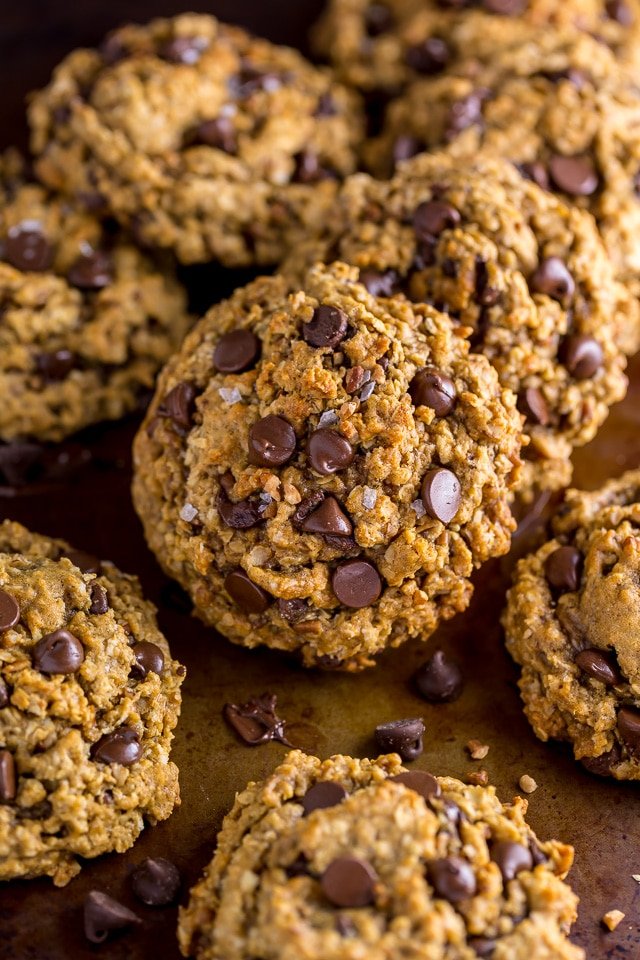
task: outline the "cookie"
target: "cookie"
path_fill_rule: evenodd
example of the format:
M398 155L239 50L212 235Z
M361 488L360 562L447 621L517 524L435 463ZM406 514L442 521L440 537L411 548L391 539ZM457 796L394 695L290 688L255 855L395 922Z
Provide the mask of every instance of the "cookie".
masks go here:
M367 0L330 0L312 34L316 51L333 65L340 80L364 91L382 90L394 95L409 83L423 76L433 76L443 72L459 57L492 57L498 49L515 42L524 42L534 28L570 28L588 32L613 51L618 61L634 65L640 63L640 3L636 0L464 0L386 0L382 2Z
M369 147L369 165L376 174L388 174L399 146L409 138L415 149L445 149L454 157L475 159L480 150L517 163L524 174L547 190L593 214L619 278L631 286L635 297L640 291L640 97L634 73L622 70L609 50L588 36L575 33L544 31L532 35L526 42L496 52L483 66L474 58L463 60L440 77L417 81L389 107L383 133ZM621 334L620 344L630 354L640 347L640 325L636 318Z
M485 354L498 371L502 384L517 393L530 443L524 453L526 460L519 491L526 500L539 490L555 490L570 482L572 449L591 440L607 415L610 405L625 396L624 355L616 344L629 323L640 325L637 302L614 278L612 268L590 217L520 176L513 166L500 160L461 161L443 154L416 158L387 183L360 174L348 180L322 237L311 237L284 263L283 271L298 278L308 263L335 258L359 266L361 279L370 290L427 302L448 313L460 330L470 334L473 350Z
M56 70L50 85L33 98L29 113L38 175L49 185L75 195L100 195L120 221L131 228L142 243L173 250L184 263L218 260L229 266L277 263L301 231L319 222L340 178L354 170L363 128L359 98L334 82L331 72L311 66L298 52L252 37L240 28L225 25L208 15L185 14L172 19L157 19L145 26L127 26L109 35L99 50L75 50Z
M186 670L170 657L169 646L157 626L154 607L142 597L137 579L62 542L33 534L18 524L6 521L0 525L0 880L49 876L61 887L80 871L79 858L92 858L108 852L128 850L146 825L168 818L179 801L178 770L168 755L180 709L180 686Z
M299 653L304 663L354 670L370 665L375 654L418 634L426 638L440 621L467 607L471 592L469 576L482 561L508 551L513 522L507 502L520 470L521 421L512 392L502 389L487 359L469 353L469 344L445 316L428 306L376 298L357 282L358 270L340 264L312 269L297 287L281 276L260 278L206 314L165 370L134 447L134 500L150 545L164 569L188 591L201 618L231 640L251 648L259 644Z
M189 325L185 294L168 264L154 263L119 233L71 200L54 195L27 179L23 160L13 151L0 155L0 411L0 441L13 441L26 438L59 441L87 425L121 417L132 411L152 388L157 371L179 345Z
M541 740L556 739L570 742L576 758L590 771L622 780L640 780L640 609L636 576L640 561L640 471L635 470L591 493L572 489L553 524L554 537L539 550L519 562L503 619L509 652L522 668L520 687L527 717Z
M368 761L339 755L323 761L294 750L267 780L247 785L223 823L215 856L180 914L178 937L183 955L202 960L277 960L301 955L310 960L345 960L413 957L428 960L473 960L479 956L500 960L581 960L585 953L566 939L578 901L564 879L573 861L573 848L555 841L540 842L524 819L528 802L518 797L509 805L502 805L493 787L475 787L417 770L405 771L395 753Z

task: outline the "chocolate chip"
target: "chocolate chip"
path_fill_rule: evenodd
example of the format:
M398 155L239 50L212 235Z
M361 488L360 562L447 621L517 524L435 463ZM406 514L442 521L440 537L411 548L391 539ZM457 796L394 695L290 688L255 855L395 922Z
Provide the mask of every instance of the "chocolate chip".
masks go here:
M513 879L519 872L532 870L533 861L530 849L518 843L510 841L499 841L491 845L490 857L498 866L502 874L503 880L506 883Z
M239 73L228 83L232 91L238 98L247 98L258 92L272 93L280 89L285 81L285 77L274 72L264 71L250 64L245 62Z
M42 673L51 674L72 674L78 671L85 658L85 654L83 646L79 639L66 630L60 629L46 635L34 647L32 655L34 667Z
M352 918L347 915L341 914L336 917L335 926L336 931L343 937L353 937L357 935L357 928Z
M553 256L542 260L530 279L530 288L533 292L543 294L562 303L572 298L575 292L575 282L564 261L558 257Z
M300 853L292 863L285 868L287 876L291 878L299 876L310 876L309 867L309 862L304 853Z
M301 527L304 532L318 534L327 534L337 536L350 536L354 530L350 519L340 506L337 500L333 496L328 496L323 501L302 523Z
M193 140L198 143L218 149L230 155L236 155L238 147L237 138L232 118L225 116L220 117L201 122L193 132Z
M631 755L640 755L640 711L629 707L623 707L618 711L617 724L618 733Z
M389 778L391 782L399 783L416 793L426 801L440 796L441 792L440 785L436 777L425 771L415 770L401 773Z
M546 401L540 389L536 387L529 387L523 389L519 395L518 400L518 408L525 416L528 421L534 423L544 426L548 425L550 421L550 415Z
M438 200L430 200L422 203L418 206L413 216L413 227L418 240L430 240L439 236L444 230L455 228L461 221L460 214L457 209L447 202Z
M336 431L324 428L314 430L309 439L308 448L308 454L310 465L314 470L322 475L329 475L346 469L354 461L355 453L348 440Z
M311 320L303 325L302 330L303 337L306 343L315 348L325 347L334 348L345 339L348 327L348 319L345 313L338 308L325 304L321 304L315 309Z
M105 40L100 44L99 51L105 65L110 66L124 59L128 56L128 51L117 34L112 34L107 36Z
M302 805L306 814L318 809L324 809L332 807L342 802L348 795L346 790L342 784L332 781L319 781L309 788L302 799Z
M482 115L483 95L474 92L452 104L450 109L445 128L445 141L450 142L461 132L482 121Z
M391 297L396 293L399 279L397 271L390 269L383 272L372 270L368 270L360 271L360 281L371 295L377 297Z
M572 592L578 590L580 582L582 566L582 555L575 547L564 546L558 548L545 559L544 569L546 578L550 586L563 592Z
M440 37L432 36L409 48L406 55L406 62L410 68L423 75L434 75L443 71L448 64L451 57L451 52L446 41Z
M111 284L113 280L114 265L111 256L104 251L96 250L89 253L81 255L69 269L67 275L67 279L71 285L84 290L99 290Z
M334 570L331 581L333 591L340 603L352 609L360 609L371 605L377 601L382 591L382 581L378 572L373 564L365 560L351 559L340 565Z
M0 709L6 707L9 703L9 691L6 683L0 676Z
M505 16L515 16L524 12L527 4L527 0L483 0L483 5L485 10L490 13Z
M313 151L307 149L298 154L294 158L295 166L293 176L293 182L305 184L317 183L323 180L330 179L335 177L335 172L327 167L322 165L317 154Z
M0 589L0 631L6 631L17 624L20 617L20 608L15 598L5 591Z
M457 393L455 385L452 379L433 367L424 367L416 373L409 387L409 392L415 406L423 405L432 408L438 417L445 417L454 409L457 399Z
M376 37L390 30L394 24L394 18L392 12L386 5L379 3L370 3L366 9L364 21L366 31L369 37Z
M138 735L131 727L123 726L102 737L91 747L91 756L95 761L107 764L116 763L125 766L130 766L139 760L142 755L142 748L140 744Z
M531 854L533 866L537 866L548 862L548 858L534 839L529 839L529 850Z
M35 363L37 372L43 379L47 383L55 383L64 380L74 368L76 364L76 357L72 352L66 349L61 349L54 352L43 353L39 354L35 358Z
M628 27L633 25L634 19L633 13L626 0L607 0L605 7L606 12L608 17L614 20L623 26Z
M139 641L133 645L132 650L136 660L136 663L132 669L139 677L146 678L149 672L153 672L160 676L164 668L164 655L161 649L155 643L148 641Z
M265 520L261 510L261 502L249 499L236 502L232 502L228 497L225 491L221 489L217 501L217 508L222 521L232 529L251 529Z
M613 748L609 751L596 757L581 757L580 762L587 771L598 776L611 776L613 768L621 762L622 758L621 748L615 742Z
M493 939L482 937L478 937L468 940L468 946L475 951L476 956L483 958L487 958L491 957L497 945L497 941Z
M167 393L157 411L159 416L169 418L177 427L187 430L191 425L192 419L195 408L196 390L193 384L186 382L180 382Z
M239 329L225 334L219 339L214 351L213 363L216 370L224 374L244 372L254 366L260 354L261 345L259 340L251 331Z
M107 591L101 584L93 583L90 588L90 592L91 604L89 610L90 614L95 615L100 615L106 613L109 608L109 603Z
M316 118L323 118L337 115L339 111L335 101L331 93L327 91L319 97L316 108L313 115Z
M579 669L594 679L599 681L608 686L614 686L623 682L614 653L591 648L582 651L575 657L575 662Z
M16 808L14 812L17 820L46 820L52 815L52 805L48 800L44 800L32 806L25 808Z
M158 51L158 55L163 59L176 64L180 64L193 65L199 60L204 49L208 46L208 42L204 37L192 36L180 36L174 38L162 45Z
M462 674L457 664L447 658L442 650L437 650L416 672L414 678L418 691L423 698L432 703L441 703L454 701L461 695L463 684Z
M566 338L562 346L561 357L566 367L573 377L578 380L589 379L595 375L602 366L604 358L601 346L594 338L586 335L571 335Z
M0 802L5 803L11 802L16 799L17 791L17 781L15 763L13 756L7 749L0 749Z
M423 480L421 490L421 499L428 514L433 518L439 520L444 524L450 523L456 515L461 503L461 489L459 480L453 472L445 468L435 468L427 472Z
M324 872L320 880L322 890L327 899L335 906L343 908L355 908L364 907L374 902L375 886L378 878L370 864L360 859L351 857L341 857L332 861Z
M273 597L250 579L244 570L239 568L227 575L224 582L224 588L232 599L250 614L262 613L273 603Z
M395 139L392 149L392 160L394 166L419 154L426 149L426 145L424 141L412 135L406 134L401 134Z
M416 759L423 751L423 742L422 738L426 728L421 718L409 718L390 722L378 725L375 729L375 738L378 749L383 752L391 752L398 753L402 759L408 761Z
M437 896L451 903L457 903L475 895L477 887L475 875L470 864L461 858L453 856L432 861L427 866L429 879L435 890Z
M523 176L537 184L542 189L549 190L549 177L547 169L543 163L539 161L520 164L520 170Z
M51 267L53 260L53 249L46 238L40 223L34 220L24 220L9 229L4 248L4 258L17 269L26 272L39 272L47 270Z
M296 451L296 437L294 429L286 419L272 414L254 423L249 431L249 460L252 465L272 467L281 467L290 460Z
M101 561L94 555L82 550L69 550L64 555L70 562L84 573L100 574L101 570Z
M599 184L599 178L593 162L587 155L570 157L561 155L553 155L549 161L549 172L554 183L557 188L573 196L589 196L597 191Z
M277 700L276 695L266 693L259 697L251 699L244 704L225 704L223 711L224 718L242 740L249 745L257 745L276 739L286 745L291 746L285 735L286 722L278 717L276 712Z
M297 623L304 617L308 609L308 605L305 599L296 598L287 600L283 599L278 599L278 609L281 617L289 623Z
M130 910L107 894L94 890L89 893L84 902L84 930L86 938L92 943L97 944L103 943L111 932L123 930L133 925L142 923L140 919Z
M162 857L156 858L146 858L134 870L131 877L131 883L133 891L137 898L149 906L167 906L176 900L180 887L181 879L179 870L172 862Z

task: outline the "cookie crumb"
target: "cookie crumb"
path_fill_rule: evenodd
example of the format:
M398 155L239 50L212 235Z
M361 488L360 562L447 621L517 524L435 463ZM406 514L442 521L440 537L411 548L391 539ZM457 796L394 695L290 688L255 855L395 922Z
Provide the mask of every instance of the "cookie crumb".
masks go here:
M485 786L488 784L489 780L488 772L483 769L482 770L471 772L467 775L467 782L472 785L479 786Z
M482 760L487 756L490 748L489 746L476 739L472 739L467 742L466 748L473 760Z
M519 784L520 787L525 793L530 794L536 791L538 787L537 782L529 775L526 774L520 777Z
M640 874L635 874L637 875L632 875L632 880L633 878L636 882L640 883Z
M614 931L625 917L625 915L621 910L613 909L604 914L602 921L603 925L607 927L609 931Z

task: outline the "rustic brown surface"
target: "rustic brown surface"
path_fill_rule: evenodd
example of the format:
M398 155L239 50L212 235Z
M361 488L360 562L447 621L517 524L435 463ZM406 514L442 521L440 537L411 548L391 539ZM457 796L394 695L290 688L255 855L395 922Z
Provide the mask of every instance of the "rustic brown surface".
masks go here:
M177 735L174 756L181 769L183 807L167 822L147 832L130 852L87 863L81 875L62 891L45 881L14 883L0 889L0 960L80 960L101 956L114 960L177 959L175 939L176 910L141 907L131 895L128 877L133 866L146 856L166 856L177 862L185 878L183 895L209 859L217 829L235 794L248 780L265 776L287 749L277 744L252 748L241 745L221 719L222 705L268 691L276 692L292 743L324 756L341 751L361 756L374 752L372 733L377 722L408 716L423 715L426 724L425 753L414 766L463 777L474 768L486 768L504 800L517 792L520 775L529 773L540 785L530 799L530 822L542 837L553 836L575 844L577 856L571 878L582 900L575 938L594 960L640 956L640 933L637 928L640 886L630 875L640 872L638 842L639 788L599 780L581 770L562 747L539 744L524 719L515 685L516 674L501 646L499 616L513 558L489 566L477 578L475 602L469 612L451 623L430 641L429 651L441 644L461 662L467 682L461 699L450 705L430 706L412 691L410 677L428 650L417 642L383 658L377 669L356 677L306 672L276 654L248 652L227 645L178 608L173 591L145 547L128 495L130 474L128 451L133 426L128 424L101 431L93 449L93 461L65 483L0 500L0 516L19 520L40 532L63 537L140 575L149 596L160 606L160 620L176 654L188 667L182 720ZM29 86L44 80L51 64L76 43L96 41L104 29L124 19L198 6L261 29L275 40L302 37L303 23L311 18L319 3L265 0L188 4L173 0L125 1L89 0L74 6L30 0L0 14L0 78L5 99L2 142L19 136L19 99ZM598 439L578 455L576 481L590 488L640 462L640 386L633 385L628 399L615 409ZM143 927L94 948L83 939L81 906L87 891L101 889L129 904L144 920ZM199 303L215 299L229 283L211 270L197 270ZM627 916L614 933L605 932L598 921L611 908L621 909ZM490 745L490 754L480 763L471 761L464 746L472 737ZM640 359L631 366L631 380L640 383ZM522 535L514 546L514 554L524 546Z

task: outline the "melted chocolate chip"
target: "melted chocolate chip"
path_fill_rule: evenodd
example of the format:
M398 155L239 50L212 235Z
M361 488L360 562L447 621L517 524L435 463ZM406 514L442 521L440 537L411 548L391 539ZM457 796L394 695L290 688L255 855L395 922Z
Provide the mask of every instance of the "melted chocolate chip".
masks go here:
M573 196L590 196L597 191L599 184L599 178L592 159L587 156L575 156L571 157L560 155L553 155L549 161L549 172L554 185L559 189Z
M394 18L392 12L385 4L379 3L370 3L365 10L364 22L366 31L369 37L377 37L384 33L388 32L394 25Z
M431 36L408 49L406 56L407 65L418 73L424 75L434 75L443 71L447 66L451 57L451 52L446 40L436 36Z
M475 875L471 866L467 861L459 857L452 856L444 859L439 859L432 861L428 864L428 876L437 896L451 903L458 903L475 895L477 887Z
M432 408L438 417L445 417L453 411L457 400L457 392L455 384L451 378L442 373L434 367L425 367L416 373L409 387L409 392L415 406L423 405Z
M460 212L448 202L437 200L431 200L421 203L417 208L413 217L413 226L416 236L419 240L428 241L438 237L447 229L453 229L461 222Z
M232 119L224 115L201 122L192 133L192 138L194 142L221 150L230 155L236 155L238 147L237 138Z
M329 475L346 469L354 460L355 452L348 440L335 430L321 428L314 431L309 438L308 449L308 454L310 465L314 470L322 475Z
M437 650L416 672L414 678L417 689L421 696L429 702L440 703L455 701L460 695L463 687L463 680L461 672L457 664L447 658L442 650Z
M546 578L550 586L562 592L572 592L579 588L583 560L581 554L575 547L564 546L558 548L545 559L544 569Z
M53 249L46 238L40 223L34 220L24 220L9 229L4 247L4 258L15 268L24 272L41 272L49 269L53 261Z
M564 304L572 298L575 292L575 282L565 263L559 257L553 256L542 260L530 280L530 288L534 292L546 295Z
M519 395L518 400L518 408L525 416L527 421L544 426L548 425L550 421L550 415L546 401L540 389L535 387L529 387L523 389Z
M353 526L348 516L334 497L328 496L323 501L313 512L309 514L301 524L301 528L305 533L324 534L342 537L351 535L353 531Z
M607 686L614 686L623 682L615 656L612 652L590 648L582 651L575 657L575 662L579 669L592 678L601 682Z
M135 657L136 663L132 669L134 673L142 678L146 678L149 672L153 672L160 676L164 668L164 655L159 646L149 641L141 641L134 644L132 648L132 652Z
M249 614L257 614L262 613L273 603L273 597L250 579L244 570L239 568L227 575L224 582L224 588L232 599Z
M91 747L91 757L97 762L108 764L116 763L125 766L129 766L137 762L142 755L142 747L137 733L131 727L123 726L102 737Z
M164 858L146 858L135 869L131 878L132 889L137 898L147 905L152 906L166 906L174 902L180 889L181 879L179 870L172 862Z
M158 416L170 419L179 429L186 430L190 428L195 407L195 402L197 394L193 384L186 382L180 382L174 387L166 395L157 410Z
M303 325L302 332L305 342L315 348L327 347L334 348L345 339L348 327L348 319L345 313L337 308L326 304L322 304L315 309L311 320Z
M4 632L17 624L20 618L20 608L18 603L13 596L3 590L0 590L0 631Z
M37 372L46 383L55 383L64 380L74 368L76 365L76 357L72 352L66 349L61 349L54 352L43 353L39 354L35 357L35 363Z
M32 655L34 667L42 673L51 674L72 674L78 671L85 658L84 647L78 638L66 630L61 629L44 636L34 647Z
M278 609L281 617L286 621L293 624L299 622L306 614L308 610L307 600L297 598L287 600L283 599L278 599Z
M293 456L296 450L296 437L294 429L286 419L272 414L254 423L249 431L249 460L253 465L271 467L280 467L287 463Z
M239 329L225 334L219 339L214 351L213 362L216 371L227 374L244 372L254 366L260 354L261 345L259 340L251 331Z
M615 742L613 748L609 751L596 757L582 757L580 761L583 767L589 772L598 776L611 776L613 768L621 762L622 758L621 748Z
M0 803L9 803L16 799L17 792L17 779L15 763L14 759L11 753L5 749L0 749Z
M502 874L503 880L506 883L513 879L519 872L532 870L533 860L529 848L513 841L499 841L491 845L490 857L498 866Z
M92 943L97 944L103 943L110 933L126 929L133 925L142 923L140 919L130 910L107 894L97 891L91 891L86 898L84 904L84 930L86 938Z
M409 718L390 722L378 725L375 730L375 736L376 744L380 751L398 753L403 760L408 761L416 759L423 751L423 735L425 731L424 723L421 718Z
M452 104L445 128L445 141L450 142L461 132L474 125L482 122L482 110L484 97L478 92L473 92L464 98Z
M306 814L318 809L324 809L332 807L342 802L348 795L346 790L342 784L332 781L319 781L310 787L302 799L302 805Z
M599 343L592 337L585 335L570 335L564 341L561 352L561 357L566 367L573 377L578 380L590 379L599 371L603 364L603 352Z
M101 250L97 250L81 255L69 269L67 274L67 278L70 284L82 290L97 290L102 289L111 284L113 280L114 266L110 254Z
M440 796L441 790L438 780L431 774L425 771L415 770L401 773L390 778L391 782L400 783L408 789L414 791L426 801Z
M370 864L360 859L351 857L340 857L331 862L322 875L320 883L323 892L327 899L335 906L343 908L354 908L363 907L373 903L374 899L377 876Z
M109 608L109 603L108 594L105 588L101 584L93 583L90 588L90 596L91 602L89 610L90 614L95 615L101 615L107 612Z
M378 600L382 591L382 580L374 565L366 560L352 559L343 563L334 570L331 580L332 589L336 597L343 605L353 609L359 609L370 606Z
M244 704L225 704L223 711L224 718L240 738L248 745L257 745L273 740L277 740L286 745L291 746L285 735L286 722L278 717L276 713L277 699L276 695L266 693L259 697L250 699Z
M421 490L421 498L426 511L431 517L440 521L444 524L450 523L457 513L462 499L460 482L452 471L445 468L435 468L427 472L423 480Z
M617 730L623 742L632 756L640 756L640 711L629 707L623 707L618 711L617 724Z

